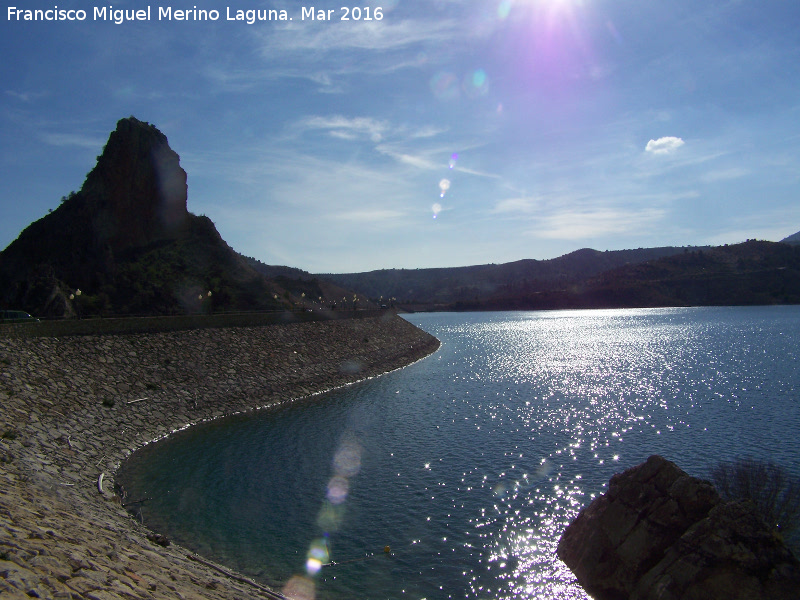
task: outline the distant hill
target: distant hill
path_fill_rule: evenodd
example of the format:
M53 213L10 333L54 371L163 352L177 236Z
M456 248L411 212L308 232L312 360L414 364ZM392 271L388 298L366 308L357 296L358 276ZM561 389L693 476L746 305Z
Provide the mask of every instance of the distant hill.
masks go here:
M782 243L795 244L800 244L800 232L791 235L781 240Z
M327 274L319 276L373 298L387 300L395 297L397 302L409 304L452 304L458 302L471 302L499 295L507 295L515 290L519 292L558 289L580 282L606 271L629 264L636 264L683 252L685 248L671 247L653 248L602 252L590 249L582 249L557 258L546 260L527 259L509 263L452 268L439 268L408 270L404 269L394 269L348 274Z
M711 305L800 304L800 246L782 243L749 241L742 244L718 247L663 248L608 252L583 249L549 261L521 261L500 265L488 265L450 269L394 270L356 274L324 276L372 297L394 298L397 304L413 310L494 310Z
M742 305L800 304L800 247L781 243L751 240L744 243L688 252L665 258L604 273L588 282L585 289L579 291L579 295L597 302L623 306Z
M120 120L80 191L62 198L61 206L29 226L0 255L0 307L23 309L37 316L62 316L100 314L169 314L227 310L269 309L291 306L299 300L257 271L223 241L210 219L187 212L187 173L180 167L178 155L170 148L166 137L155 127L132 117Z
M641 307L800 304L800 246L772 242L750 241L741 244L692 250L646 262L627 265L561 288L509 290L472 302L458 302L450 306L450 310L484 310Z

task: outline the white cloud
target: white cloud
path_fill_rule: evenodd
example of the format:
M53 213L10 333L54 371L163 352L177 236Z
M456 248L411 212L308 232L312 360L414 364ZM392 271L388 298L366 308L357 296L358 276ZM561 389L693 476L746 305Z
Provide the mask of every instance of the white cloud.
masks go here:
M671 136L667 136L654 140L649 140L644 151L659 155L672 153L679 148L684 145L685 142L680 138Z

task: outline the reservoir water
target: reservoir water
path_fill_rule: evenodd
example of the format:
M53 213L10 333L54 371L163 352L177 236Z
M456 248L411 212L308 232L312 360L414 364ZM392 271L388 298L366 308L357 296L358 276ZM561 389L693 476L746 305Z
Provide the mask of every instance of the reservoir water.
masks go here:
M800 475L800 307L749 307L579 311L415 314L406 318L443 341L439 352L400 371L272 410L231 417L191 428L133 454L118 473L130 500L143 499L139 516L147 526L204 555L296 597L338 600L588 598L554 554L558 538L579 509L603 492L611 475L659 453L700 478L719 461L742 456L772 460Z

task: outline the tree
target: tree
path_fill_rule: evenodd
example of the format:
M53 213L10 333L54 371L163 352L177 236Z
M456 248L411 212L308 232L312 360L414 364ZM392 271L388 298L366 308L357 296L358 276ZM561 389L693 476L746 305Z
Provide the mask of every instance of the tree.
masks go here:
M711 470L711 478L722 498L726 500L742 499L752 501L767 524L775 527L785 538L793 533L800 524L800 478L792 475L782 467L771 462L757 461L750 458L739 458L731 462L721 462Z

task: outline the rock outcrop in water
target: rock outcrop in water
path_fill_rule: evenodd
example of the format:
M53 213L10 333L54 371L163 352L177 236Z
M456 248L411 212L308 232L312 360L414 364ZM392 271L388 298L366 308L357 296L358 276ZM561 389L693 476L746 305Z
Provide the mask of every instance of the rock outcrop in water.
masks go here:
M659 456L652 456L644 463L611 478L608 491L582 510L565 531L558 545L558 556L573 572L584 589L597 600L732 600L787 599L800 598L800 564L775 532L761 521L754 506L747 502L723 502L711 483L689 476L673 463Z

